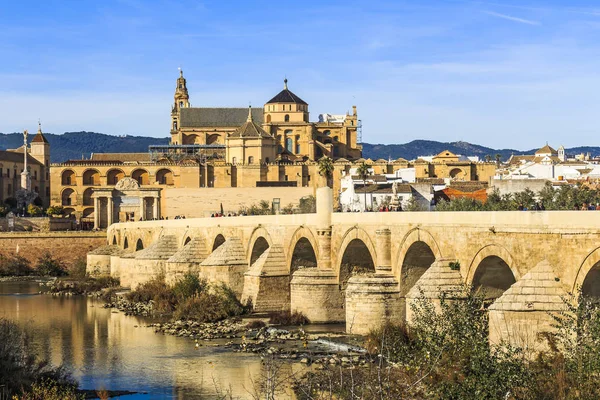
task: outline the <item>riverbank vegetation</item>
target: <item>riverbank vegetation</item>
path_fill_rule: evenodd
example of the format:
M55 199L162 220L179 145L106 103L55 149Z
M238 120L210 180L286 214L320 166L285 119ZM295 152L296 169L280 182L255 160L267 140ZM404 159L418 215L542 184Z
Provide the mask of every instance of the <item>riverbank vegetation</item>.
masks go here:
M443 294L440 307L435 307L429 299L420 299L414 307L415 323L408 328L401 326L388 325L369 334L365 342L372 361L364 368L332 366L308 373L295 382L295 391L299 399L370 399L393 398L429 399L546 399L559 400L600 398L600 307L598 303L582 297L566 299L567 311L555 317L556 333L539 339L549 342L549 350L531 359L523 350L506 344L490 345L488 341L488 316L485 306L485 296L466 288L459 293Z
M17 277L28 276L59 277L68 275L68 271L65 265L59 260L55 258L49 253L45 253L37 259L37 261L33 264L27 259L17 254L9 256L4 255L0 255L0 276L13 276Z
M199 278L197 274L187 273L172 286L168 285L162 275L142 284L125 296L130 303L137 303L150 304L152 315L172 315L175 319L201 322L215 322L230 317L239 316L248 312L250 308L241 304L231 289L223 284L210 284Z
M34 351L27 334L13 322L6 319L0 318L0 399L31 399L64 400L79 399L83 398L76 393L77 383L64 368L51 366L46 360L40 360L34 356Z
M504 194L502 196L496 188L489 194L486 202L482 202L478 200L469 198L455 198L448 201L443 200L437 203L435 209L437 211L504 211L527 210L538 210L541 208L547 210L580 210L583 206L587 209L600 203L600 190L591 188L584 185L565 185L555 189L549 181L544 188L537 193L529 189L520 192Z

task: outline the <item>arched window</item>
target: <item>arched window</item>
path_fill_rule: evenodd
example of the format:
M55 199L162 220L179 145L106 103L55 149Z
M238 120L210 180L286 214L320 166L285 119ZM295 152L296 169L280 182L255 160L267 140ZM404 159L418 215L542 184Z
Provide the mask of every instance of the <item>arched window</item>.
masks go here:
M295 152L296 154L300 154L300 135L296 135L295 138Z
M62 173L61 182L62 180L62 185L68 185L72 186L76 185L75 177L75 173L71 170L66 170ZM16 171L15 171L14 175L16 178L17 174Z
M67 188L62 192L61 201L61 205L66 206L76 205L75 204L75 202L76 194L73 189Z
M287 137L286 140L286 150L291 153L293 152L293 139L291 137Z
M118 169L112 169L107 172L107 185L114 185L120 180L124 178L125 176L124 172Z
M249 156L248 159L248 164L253 164L254 162L254 158L253 156Z
M183 103L181 100L179 104L180 108L183 108L184 103Z
M272 115L268 114L266 120L267 123L271 123L271 116Z
M288 122L290 121L289 116L287 113L284 118L284 122Z
M173 130L177 130L177 121L174 121L173 124Z
M323 135L328 136L331 134L330 130L325 130L323 133Z
M89 169L83 172L83 185L88 186L95 186L100 185L100 173L96 170Z
M236 164L237 160L236 157L232 157L232 164Z
M278 149L278 153L281 153L283 151L282 140L282 135L277 135L277 141Z
M157 171L156 176L156 181L158 184L165 185L173 185L174 183L173 174L171 170L167 169L161 169Z
M147 171L143 169L138 169L134 171L133 172L131 176L134 180L135 180L141 185L148 185L149 183L149 175Z

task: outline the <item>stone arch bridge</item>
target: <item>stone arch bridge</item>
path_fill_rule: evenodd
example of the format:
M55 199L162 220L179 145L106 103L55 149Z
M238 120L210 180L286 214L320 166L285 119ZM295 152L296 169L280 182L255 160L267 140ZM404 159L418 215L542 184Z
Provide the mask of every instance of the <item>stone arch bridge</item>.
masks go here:
M92 273L110 273L121 278L122 284L134 287L156 275L164 274L170 283L190 270L208 279L228 283L244 301L251 300L256 311L300 310L315 322L346 321L348 331L362 333L386 320L401 321L412 316L407 303L416 297L417 288L433 299L444 288L463 282L484 290L496 315L499 326L514 325L519 329L537 318L541 328L549 322L542 316L560 309L557 298L580 287L588 294L600 295L600 213L580 211L332 213L331 193L326 187L317 191L317 214L250 216L135 222L114 224L107 231L107 246L96 250L88 255L88 267ZM516 332L499 327L496 337L501 338Z

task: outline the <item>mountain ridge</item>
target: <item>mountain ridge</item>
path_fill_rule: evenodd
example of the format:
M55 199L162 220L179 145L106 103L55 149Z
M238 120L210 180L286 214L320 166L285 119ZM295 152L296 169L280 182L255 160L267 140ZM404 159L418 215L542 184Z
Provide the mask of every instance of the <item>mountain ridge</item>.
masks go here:
M102 152L147 152L150 145L165 145L169 143L169 138L159 138L127 135L117 136L93 132L82 131L78 132L66 132L62 134L44 133L51 146L51 163L90 157L91 153ZM363 159L393 159L404 158L408 160L413 160L420 156L427 156L434 155L447 150L459 155L478 156L482 159L489 155L494 160L496 154L500 154L502 160L506 160L512 155L532 154L539 149L524 150L508 149L495 149L463 141L443 142L428 140L413 140L413 141L401 144L379 144L363 143ZM22 145L22 133L0 133L0 149L4 150L17 148ZM579 146L566 149L567 154L571 155L590 152L593 156L600 155L600 146Z

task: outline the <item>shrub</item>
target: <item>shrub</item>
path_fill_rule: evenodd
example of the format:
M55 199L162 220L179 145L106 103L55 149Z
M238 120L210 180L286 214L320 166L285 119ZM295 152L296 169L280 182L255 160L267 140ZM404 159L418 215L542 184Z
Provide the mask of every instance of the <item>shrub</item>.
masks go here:
M64 210L62 206L54 205L56 206L51 206L46 210L46 214L50 216L57 216L62 215L64 214Z
M23 276L30 275L33 271L30 264L30 261L23 257L19 255L8 256L0 255L0 276Z
M205 280L201 280L196 273L187 272L181 279L177 281L173 287L173 292L179 301L181 301L185 299L199 294L203 292L208 288L208 284Z
M10 210L7 206L1 205L0 206L0 217L5 217L8 213Z
M36 217L42 215L42 208L34 204L29 204L27 208L27 211L30 216Z
M50 253L47 252L39 258L37 262L35 267L36 273L42 276L60 277L68 274L64 265L60 260L53 258Z
M149 281L139 285L137 289L127 294L127 299L133 302L145 302L154 301L154 309L159 312L164 312L166 313L173 312L177 304L177 298L169 286L165 282L163 274L154 278Z
M39 382L34 383L31 387L31 389L19 395L15 395L12 400L85 400L85 395L78 393L76 385L64 385L50 379L44 379Z
M32 352L26 333L13 322L0 317L0 381L6 394L15 395L23 390L27 392L36 388L36 382L41 382L42 387L46 381L52 381L54 386L70 388L75 388L76 384L65 369L60 367L54 368L44 361L37 361ZM58 399L64 397L49 397L40 395L35 397L22 397L26 399Z
M310 323L309 319L303 314L300 312L294 311L293 313L290 311L283 311L279 312L270 314L269 324L276 325L304 325Z
M74 262L72 266L69 270L68 272L69 276L77 278L82 278L86 276L86 274L87 262L85 258L79 258Z
M175 318L179 319L194 320L200 322L213 322L222 320L226 318L242 315L246 310L237 299L234 292L224 284L214 287L210 290L201 292L197 295L184 300L179 304L175 313Z

